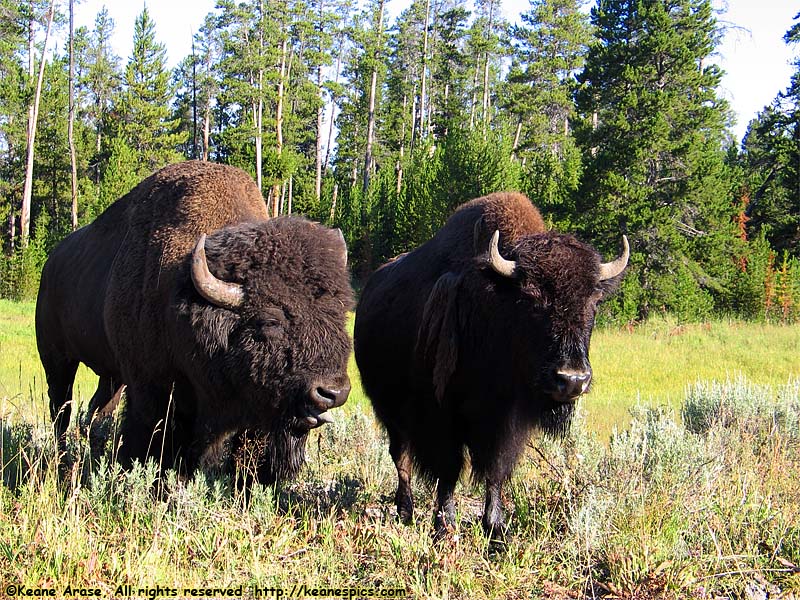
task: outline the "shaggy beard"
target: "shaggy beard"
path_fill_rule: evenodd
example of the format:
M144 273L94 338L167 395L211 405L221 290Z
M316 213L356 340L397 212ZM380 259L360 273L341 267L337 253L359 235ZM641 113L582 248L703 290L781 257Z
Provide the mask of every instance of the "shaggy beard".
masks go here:
M539 418L539 426L547 435L563 438L569 431L575 410L575 403L560 403L549 407L543 411Z
M268 430L254 429L241 432L230 437L217 452L207 457L204 467L208 471L223 471L233 476L238 486L248 487L254 483L260 483L268 486L289 481L295 477L305 463L305 448L308 432L295 429L292 421L280 421Z

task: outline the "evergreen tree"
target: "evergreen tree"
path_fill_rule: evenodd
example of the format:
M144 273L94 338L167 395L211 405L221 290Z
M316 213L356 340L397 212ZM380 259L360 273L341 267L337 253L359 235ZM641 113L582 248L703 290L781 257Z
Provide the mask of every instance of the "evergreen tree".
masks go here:
M727 104L716 93L722 73L710 59L719 38L710 0L601 0L591 13L597 39L591 44L577 99L582 118L579 131L586 169L575 202L584 235L609 253L616 252L620 233L627 233L633 245L632 266L623 286L620 303L635 297L636 313L628 317L641 317L653 310L672 310L687 318L703 317L714 299L726 295L722 274L735 264L727 242L735 239L732 222L734 201L728 195L722 145L728 114Z
M25 22L21 4L11 0L0 0L0 214L7 225L4 248L10 252L17 230L17 219L22 198L23 164L25 154L27 78L23 63L26 43L25 32Z
M571 229L576 207L571 202L579 182L581 159L569 124L575 115L574 101L575 75L583 65L591 33L587 15L580 10L581 2L577 0L532 0L529 12L521 14L522 24L512 27L513 57L502 95L506 115L514 129L513 153L524 167L524 189L538 206L563 229Z
M170 107L174 92L166 65L166 48L155 39L155 25L146 6L135 21L132 54L125 69L124 86L118 109L121 119L121 132L127 144L140 156L141 164L140 174L145 175L169 163L181 159L176 148L185 141L187 133L177 131L178 121L172 117Z
M795 71L786 90L779 94L771 106L765 108L749 126L743 145L743 160L748 179L750 202L747 208L748 224L753 237L762 231L775 250L786 250L796 257L800 257L800 57L794 61ZM783 37L788 44L800 43L800 22L796 22ZM800 19L800 13L794 19Z
M86 115L95 130L95 156L93 160L93 176L98 184L102 167L100 159L104 137L109 134L110 123L109 114L115 96L120 92L121 76L119 72L119 58L113 52L111 44L115 23L108 14L108 10L104 6L95 18L95 25L90 37L85 53L79 63L84 61L83 76L79 76L79 85L85 89L87 97Z

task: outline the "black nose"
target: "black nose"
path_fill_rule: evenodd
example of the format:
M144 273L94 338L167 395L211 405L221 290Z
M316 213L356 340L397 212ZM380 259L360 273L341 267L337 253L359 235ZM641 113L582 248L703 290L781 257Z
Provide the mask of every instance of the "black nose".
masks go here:
M592 376L591 370L559 370L554 373L555 395L560 401L568 401L576 398L586 391L591 380Z
M344 384L346 385L336 387L321 385L314 387L311 391L311 397L312 403L322 410L325 410L343 405L349 395L351 387L349 383Z

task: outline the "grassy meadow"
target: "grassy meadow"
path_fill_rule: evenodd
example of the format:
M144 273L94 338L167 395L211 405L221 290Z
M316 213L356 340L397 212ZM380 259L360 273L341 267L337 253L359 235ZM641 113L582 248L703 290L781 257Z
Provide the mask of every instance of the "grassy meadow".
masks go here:
M67 492L57 486L43 375L35 348L32 305L0 301L0 454L4 486L0 488L0 596L9 595L8 585L53 589L62 598L67 586L96 590L103 597L187 597L204 588L223 588L246 597L279 597L277 589L297 597L332 596L336 587L397 598L396 587L412 598L672 598L723 599L800 598L800 327L722 322L682 326L663 318L629 329L599 329L592 339L592 363L596 378L570 433L561 441L534 435L527 453L504 494L511 532L505 546L490 548L481 531L482 490L465 479L456 491L459 526L450 537L437 543L431 538L433 492L420 483L415 486L416 522L408 527L398 523L392 501L396 478L386 445L352 367L353 393L333 423L312 432L307 449L308 464L297 481L278 489L256 487L248 505L227 481L198 477L186 484L167 476L160 494L154 494L152 465L123 474L108 458L90 466L85 442L75 434L70 446L87 476L75 475ZM80 369L76 396L86 402L94 389L92 373Z

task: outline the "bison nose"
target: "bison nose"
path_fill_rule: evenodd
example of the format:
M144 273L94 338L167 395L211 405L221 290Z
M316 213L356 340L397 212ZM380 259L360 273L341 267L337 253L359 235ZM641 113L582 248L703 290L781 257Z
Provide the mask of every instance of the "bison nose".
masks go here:
M562 401L567 401L575 399L586 391L592 378L591 370L558 370L554 375L556 396Z
M313 404L322 410L327 410L342 405L346 400L349 394L351 387L349 383L344 384L346 385L333 387L329 386L321 385L312 388L311 393L311 399Z

